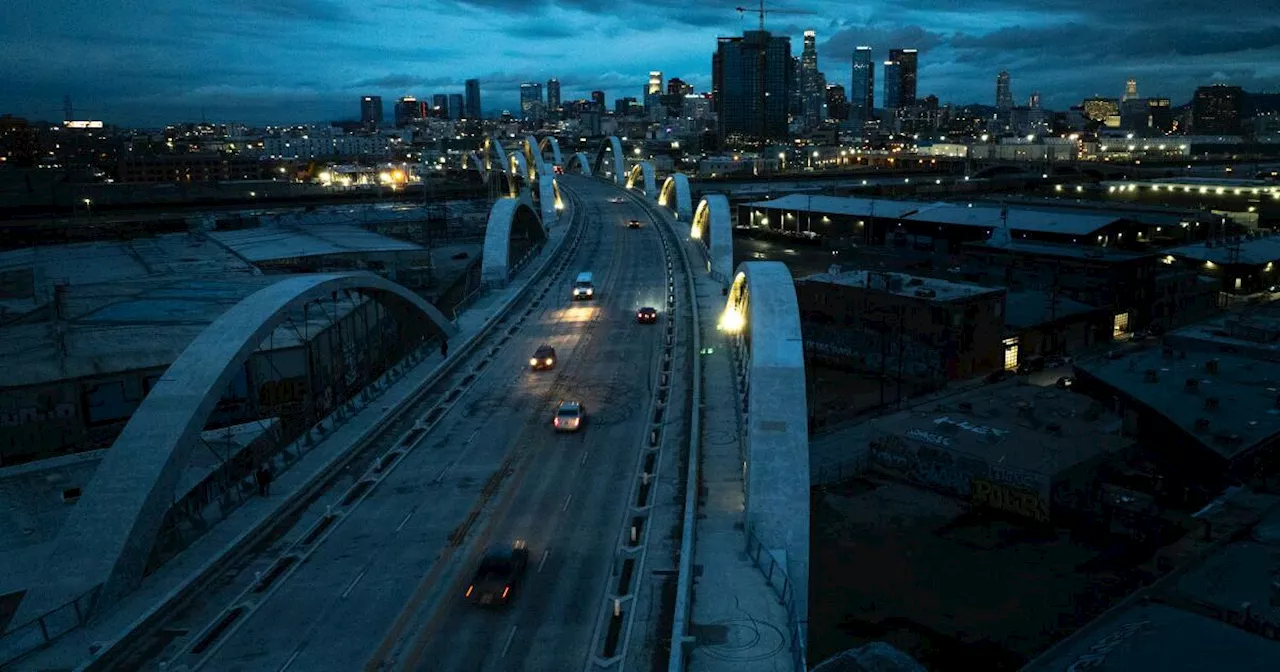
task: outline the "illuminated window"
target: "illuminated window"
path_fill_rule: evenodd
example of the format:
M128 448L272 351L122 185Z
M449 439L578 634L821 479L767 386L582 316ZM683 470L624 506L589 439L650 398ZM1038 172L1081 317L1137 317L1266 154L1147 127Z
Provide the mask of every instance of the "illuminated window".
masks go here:
M1004 355L1004 369L1007 371L1016 371L1018 364L1019 342L1018 336L1003 340L1005 354Z
M1129 312L1123 312L1115 314L1113 324L1113 338L1121 338L1129 333Z

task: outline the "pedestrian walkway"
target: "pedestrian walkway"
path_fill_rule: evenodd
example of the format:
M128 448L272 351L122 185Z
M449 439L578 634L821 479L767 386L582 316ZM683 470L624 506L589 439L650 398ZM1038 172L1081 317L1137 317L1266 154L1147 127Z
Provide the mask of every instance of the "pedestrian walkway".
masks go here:
M110 646L160 614L190 591L222 577L224 556L233 549L251 546L280 514L301 500L327 475L331 475L353 446L389 420L405 401L440 371L446 360L434 347L415 364L403 368L382 387L382 393L371 398L338 423L332 417L321 423L324 438L290 462L278 456L271 468L273 474L270 497L253 497L142 581L140 587L84 627L73 630L44 649L23 659L15 669L74 669L85 663L93 651ZM567 238L568 225L554 227L542 252L513 278L507 287L485 293L456 317L457 332L447 349L451 358L463 357L471 342L483 336L489 323L506 312L547 261L557 257ZM39 639L39 625L18 633L21 624L13 623L0 640L0 663L9 659L11 652ZM561 222L571 222L572 212L570 208L561 214ZM309 511L295 528L307 529Z
M770 555L755 548L750 556L744 530L745 502L743 439L729 340L715 328L725 304L721 283L708 276L703 252L695 243L686 242L686 252L695 276L695 287L702 330L703 406L701 453L701 494L696 524L691 635L695 640L687 668L696 672L790 672L793 668L792 638L789 630L787 608L764 575L771 563ZM687 241L687 223L672 222L681 239ZM780 590L783 569L775 566L772 574ZM751 556L757 555L765 569L758 568Z

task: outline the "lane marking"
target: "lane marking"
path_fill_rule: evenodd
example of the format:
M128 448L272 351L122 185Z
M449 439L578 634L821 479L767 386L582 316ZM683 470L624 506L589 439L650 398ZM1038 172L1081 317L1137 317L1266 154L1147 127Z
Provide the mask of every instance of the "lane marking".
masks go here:
M567 495L563 505L562 506L562 512L566 511L570 503L572 496L572 494Z
M291 657L279 668L278 672L285 672L293 663L300 655L301 651L295 651Z
M412 511L407 514L400 523L395 529L396 533L402 530L415 512Z
M580 464L584 464L587 460L589 453L586 451L584 451Z
M505 643L500 657L505 658L511 645L515 635L517 627L513 626L507 638Z
M540 574L549 556L549 549L545 550L537 570Z
M464 443L468 444L473 441L475 437L480 431L480 429L476 429L468 438Z
M342 598L346 599L355 587L362 579L366 574L367 570L360 573L348 586L341 596Z

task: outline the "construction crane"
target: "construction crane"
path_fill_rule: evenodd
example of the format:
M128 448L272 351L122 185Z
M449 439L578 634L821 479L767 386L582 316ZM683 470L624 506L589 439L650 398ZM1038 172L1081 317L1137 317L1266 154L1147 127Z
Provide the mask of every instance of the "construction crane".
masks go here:
M784 9L766 8L764 0L761 0L758 9L742 7L736 7L736 11L741 15L750 12L758 14L759 20L759 31L765 31L765 18L766 14L786 14L809 15L814 15L815 12L803 10L792 10Z

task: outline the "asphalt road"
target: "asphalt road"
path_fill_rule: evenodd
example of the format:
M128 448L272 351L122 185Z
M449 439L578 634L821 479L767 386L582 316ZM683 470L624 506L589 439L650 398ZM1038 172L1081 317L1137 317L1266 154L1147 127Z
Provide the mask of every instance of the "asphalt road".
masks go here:
M596 616L619 534L645 424L661 325L637 325L634 310L641 305L662 306L664 278L658 231L625 229L626 218L643 216L635 205L608 203L612 188L580 179L573 185L582 198L587 232L564 281L560 300L554 292L455 407L289 578L221 646L202 669L219 671L358 670L385 652L398 660L393 669L454 670L580 670L591 650ZM485 545L526 540L532 557L524 588L505 610L478 610L463 602L462 593ZM588 415L583 432L556 435L550 425L553 409L563 397L582 400ZM595 273L597 300L571 303L568 286L578 271ZM559 362L555 371L529 372L528 357L543 342L556 348ZM467 539L455 547L448 539L462 526Z

